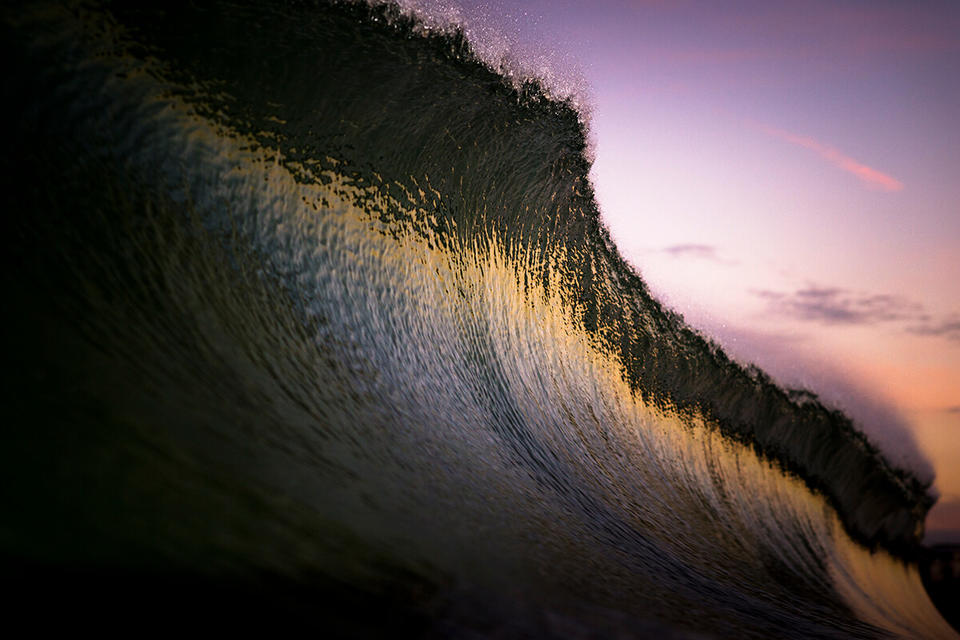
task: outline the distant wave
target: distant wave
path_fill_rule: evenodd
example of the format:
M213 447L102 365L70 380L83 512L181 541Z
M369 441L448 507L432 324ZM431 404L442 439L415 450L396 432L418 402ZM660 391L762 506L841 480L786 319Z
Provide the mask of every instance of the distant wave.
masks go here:
M584 123L572 103L549 97L537 82L506 77L478 59L463 33L430 30L392 5L355 3L171 3L159 9L85 2L24 4L4 9L7 103L13 107L3 164L10 260L5 283L14 314L6 348L18 377L8 391L14 430L3 464L18 492L3 530L4 554L23 562L247 580L264 572L336 594L319 607L346 629L390 633L337 604L345 591L380 608L387 600L442 637L494 629L517 635L569 636L573 627L681 637L694 632L741 637L952 637L926 597L912 560L930 506L929 483L893 465L842 415L808 395L779 388L760 370L739 365L660 305L617 251L599 217L588 175Z

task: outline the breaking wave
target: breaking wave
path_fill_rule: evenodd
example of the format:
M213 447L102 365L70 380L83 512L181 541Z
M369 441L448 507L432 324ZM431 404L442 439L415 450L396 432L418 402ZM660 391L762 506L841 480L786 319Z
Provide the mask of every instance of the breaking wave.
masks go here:
M618 253L601 223L589 181L584 124L575 105L483 64L462 32L431 29L392 5L352 3L170 3L161 9L84 2L17 5L4 9L5 100L11 107L3 161L8 293L11 438L3 455L5 485L15 487L2 529L3 555L26 573L59 576L70 566L85 586L120 597L132 583L196 612L210 610L166 587L187 583L232 603L241 583L245 609L228 614L241 621L260 607L277 607L342 635L392 635L400 630L426 635L740 637L955 637L930 604L913 561L931 499L927 482L892 464L842 415L808 394L782 389L758 369L741 366L659 304ZM276 584L296 589L295 606L277 599ZM392 611L379 623L368 612Z

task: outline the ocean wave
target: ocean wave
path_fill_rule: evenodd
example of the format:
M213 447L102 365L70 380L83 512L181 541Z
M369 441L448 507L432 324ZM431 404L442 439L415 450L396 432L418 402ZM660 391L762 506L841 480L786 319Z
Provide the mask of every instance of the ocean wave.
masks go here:
M924 593L913 559L930 505L929 482L891 464L843 414L777 386L760 370L739 365L659 303L618 253L600 220L591 186L584 119L573 100L551 98L540 83L507 77L476 56L463 32L431 29L392 4L238 3L142 8L119 3L31 4L4 10L10 103L16 108L3 165L13 264L6 281L18 316L8 351L21 375L10 398L17 431L4 466L23 491L4 533L5 553L21 561L178 572L238 580L262 572L384 605L384 584L437 635L480 634L488 623L516 635L568 636L581 629L684 636L699 633L744 637L951 636ZM320 608L349 629L357 612L333 609Z

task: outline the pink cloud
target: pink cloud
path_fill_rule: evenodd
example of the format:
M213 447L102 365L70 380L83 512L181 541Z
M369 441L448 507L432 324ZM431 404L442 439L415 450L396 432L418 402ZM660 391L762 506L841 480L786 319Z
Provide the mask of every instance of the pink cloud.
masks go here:
M859 162L836 149L812 138L795 134L782 130L766 126L760 126L761 130L770 135L816 152L822 157L839 168L854 175L870 187L892 192L903 190L904 186L899 180L880 171Z

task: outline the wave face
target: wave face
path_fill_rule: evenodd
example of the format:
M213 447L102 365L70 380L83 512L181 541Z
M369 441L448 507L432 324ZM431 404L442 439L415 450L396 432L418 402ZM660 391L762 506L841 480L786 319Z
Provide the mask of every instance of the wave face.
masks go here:
M127 585L152 586L152 597L210 615L216 593L233 621L260 609L314 622L335 635L554 637L955 637L927 600L912 558L931 499L923 482L889 464L844 416L735 363L659 304L619 255L601 224L587 175L584 127L574 107L549 98L535 82L516 83L477 61L463 35L434 31L389 5L226 2L202 6L173 2L159 9L107 4L34 3L4 8L5 100L10 107L3 166L9 324L5 348L14 377L6 387L11 433L2 459L4 487L13 487L0 535L8 562L59 584L97 586L131 606Z

